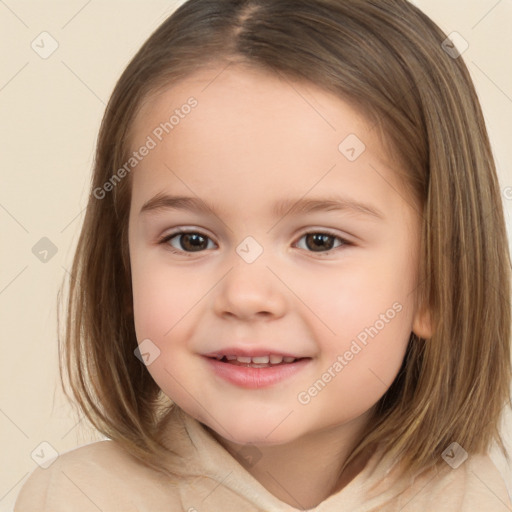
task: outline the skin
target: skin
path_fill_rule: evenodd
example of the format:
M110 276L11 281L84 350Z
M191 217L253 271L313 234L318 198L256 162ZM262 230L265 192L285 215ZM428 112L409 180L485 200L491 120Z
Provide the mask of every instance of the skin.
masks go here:
M248 471L277 498L295 507L312 508L343 487L365 466L365 457L351 465L338 480L339 470L364 428L375 405L389 387L401 366L411 331L426 339L431 336L428 315L416 307L420 226L418 210L396 177L392 155L387 155L370 123L347 103L314 85L295 82L241 65L220 65L202 70L146 101L133 125L132 148L141 146L154 129L193 95L199 103L132 171L132 197L129 222L129 239L136 335L139 342L149 338L161 353L147 368L163 391L184 410L205 425L226 449L241 461L238 451L249 443L256 446L262 456ZM202 355L235 344L255 348L263 346L311 358L305 368L277 385L261 389L243 389L216 376ZM336 193L379 209L383 219L350 211L319 211L307 214L273 215L271 206L280 199L325 198ZM299 402L298 395L312 386L361 333L397 302L402 308L307 405ZM170 209L139 213L144 203L160 192L201 198L215 207L215 214ZM181 236L160 244L159 239L179 228L188 228L205 236L203 250L194 252ZM351 133L365 143L367 149L352 163L337 147ZM235 250L248 235L255 239L264 252L250 265ZM306 239L305 233L332 233L325 249ZM350 243L343 246L337 236Z

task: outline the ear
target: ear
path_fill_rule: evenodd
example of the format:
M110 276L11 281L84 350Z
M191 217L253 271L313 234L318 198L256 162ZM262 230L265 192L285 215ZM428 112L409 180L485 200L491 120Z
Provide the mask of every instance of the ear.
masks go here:
M415 314L413 321L413 326L412 331L420 338L424 339L428 339L432 337L433 333L431 313L429 308L424 307L422 308L418 308Z

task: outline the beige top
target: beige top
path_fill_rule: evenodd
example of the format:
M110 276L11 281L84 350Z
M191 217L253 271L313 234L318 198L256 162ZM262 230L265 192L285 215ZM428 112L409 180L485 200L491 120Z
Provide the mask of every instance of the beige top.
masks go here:
M59 455L47 469L37 468L33 471L19 493L13 512L132 512L180 512L297 512L305 509L299 505L292 506L280 501L268 491L214 439L201 423L177 408L170 418L166 443L177 455L169 455L168 466L181 474L179 478L174 480L141 464L111 440L94 442ZM357 512L479 512L512 510L512 504L502 477L488 455L472 455L455 470L445 464L433 474L413 479L403 487L407 489L399 498L395 497L399 489L393 482L393 466L386 457L377 465L377 452L370 459L362 471L340 491L332 495L309 512ZM378 497L368 499L368 487L377 482Z

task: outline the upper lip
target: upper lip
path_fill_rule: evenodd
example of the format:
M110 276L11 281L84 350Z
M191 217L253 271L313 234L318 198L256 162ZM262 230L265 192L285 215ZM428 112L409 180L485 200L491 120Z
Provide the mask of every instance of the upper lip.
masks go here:
M277 350L274 348L256 348L252 349L244 347L229 347L210 352L202 355L209 357L234 356L257 357L275 355L285 357L293 357L296 359L304 358L309 356L298 355L291 352L284 352Z

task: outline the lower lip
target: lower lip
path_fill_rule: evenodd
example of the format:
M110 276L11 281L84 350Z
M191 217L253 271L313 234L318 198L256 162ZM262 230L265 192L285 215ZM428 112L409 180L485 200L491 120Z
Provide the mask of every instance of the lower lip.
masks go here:
M216 374L225 380L240 387L251 389L255 389L269 387L278 383L300 372L312 359L302 359L296 362L260 368L241 366L222 362L214 358L205 357Z

